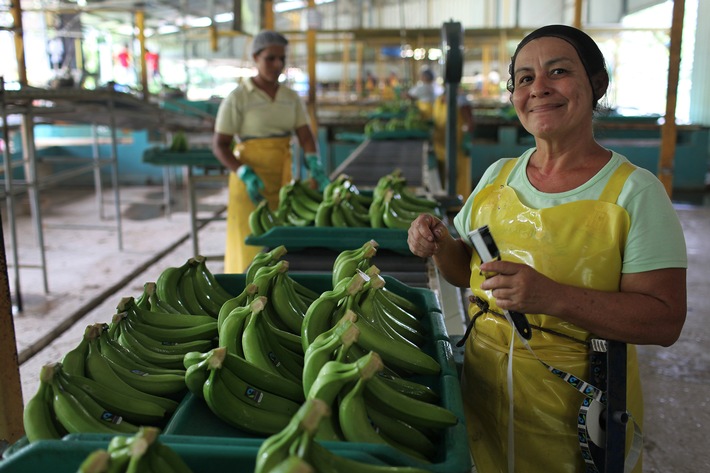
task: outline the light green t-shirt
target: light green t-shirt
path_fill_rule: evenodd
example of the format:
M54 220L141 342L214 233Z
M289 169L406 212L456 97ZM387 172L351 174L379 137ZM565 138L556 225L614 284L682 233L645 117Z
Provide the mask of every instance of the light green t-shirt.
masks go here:
M622 273L636 273L665 268L688 268L687 253L683 231L676 213L662 183L648 170L637 167L629 176L619 196L617 203L629 213L631 225L624 251ZM610 161L591 179L577 188L562 193L545 193L535 189L527 178L526 169L529 159L536 148L531 148L521 156L508 177L507 185L514 189L522 203L529 207L538 209L552 207L569 202L583 200L597 200L613 172L628 159L614 151ZM454 218L454 225L458 234L465 237L471 229L471 210L474 196L496 178L505 162L512 158L498 160L488 168L460 211ZM468 238L462 238L469 245Z
M252 79L248 78L222 101L219 107L215 124L215 132L228 135L236 135L243 141L254 138L260 138L288 136L296 129L309 123L304 104L297 93L284 85L280 85L273 100L263 91L254 85Z

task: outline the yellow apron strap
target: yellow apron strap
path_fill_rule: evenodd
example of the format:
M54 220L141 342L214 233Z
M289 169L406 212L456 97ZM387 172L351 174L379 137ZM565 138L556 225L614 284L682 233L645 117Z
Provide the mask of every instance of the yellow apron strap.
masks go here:
M510 160L504 164L495 180L493 181L492 185L497 186L501 186L505 185L506 181L514 166L517 162L519 158L515 158Z
M627 162L624 162L618 167L610 178L597 200L612 203L616 203L619 195L627 179L632 172L636 170L635 166Z

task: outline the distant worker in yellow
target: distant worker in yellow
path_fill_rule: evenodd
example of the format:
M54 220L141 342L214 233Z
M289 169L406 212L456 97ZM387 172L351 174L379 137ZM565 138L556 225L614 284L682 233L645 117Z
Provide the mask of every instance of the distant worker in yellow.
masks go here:
M420 70L419 82L407 91L407 95L410 99L415 100L418 107L422 113L424 119L428 120L432 119L433 105L436 97L441 94L442 90L435 82L435 74L430 68L425 67Z
M455 193L464 197L468 196L472 190L471 182L470 157L466 151L464 141L466 136L472 139L475 125L472 107L465 94L461 93L457 95L456 150L456 172ZM446 170L446 127L448 112L446 93L440 95L435 99L432 112L433 132L432 140L442 183L445 182Z
M446 168L446 134L447 112L446 95L442 87L436 83L434 72L428 68L423 68L420 72L420 81L408 91L407 95L412 99L416 100L417 106L425 119L433 121L433 134L432 138L438 169L442 184L444 183L447 177ZM471 192L470 171L470 159L463 146L464 128L471 134L474 126L472 108L464 94L457 95L457 104L458 108L456 142L457 149L455 193L466 197Z
M305 153L306 163L311 177L321 189L329 182L318 154L315 140L303 102L295 91L279 83L279 79L285 67L288 41L281 33L265 30L255 36L252 45L252 56L257 69L257 75L247 79L223 100L218 110L213 136L212 149L218 160L231 171L229 178L229 199L227 209L227 230L224 273L239 273L244 271L261 248L245 244L245 238L251 233L248 223L248 216L262 199L266 199L272 211L278 206L279 189L292 180L291 140L294 133Z

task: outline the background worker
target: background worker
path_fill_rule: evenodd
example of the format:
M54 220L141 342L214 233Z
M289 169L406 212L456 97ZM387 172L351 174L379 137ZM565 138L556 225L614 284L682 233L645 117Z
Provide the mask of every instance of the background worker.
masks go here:
M415 101L425 120L431 120L433 124L432 140L440 179L443 186L447 177L446 168L446 135L447 113L446 95L444 89L435 82L435 73L429 68L423 68L420 72L420 81L407 92L407 96ZM457 195L467 196L471 190L470 173L470 160L463 145L464 128L472 136L474 124L471 104L462 93L457 98L458 111L456 140L457 146L456 171L456 182L454 186Z
M278 205L278 194L281 187L292 180L291 138L295 134L301 147L305 153L306 165L313 180L322 189L328 182L317 151L316 144L303 102L295 91L279 83L279 78L285 66L288 41L281 33L265 30L256 35L252 44L252 57L257 69L257 75L247 79L223 100L218 110L212 144L213 152L220 162L231 171L229 179L229 199L227 209L227 233L225 253L225 273L242 273L261 248L245 244L245 238L251 233L248 223L248 217L260 200L266 199L270 208L274 211Z
M453 222L460 236L487 224L500 252L501 260L484 263L466 239L454 239L441 221L429 215L419 216L409 228L409 250L421 257L431 257L445 278L458 287L470 287L476 298L469 308L471 332L466 340L461 382L471 453L479 473L588 472L580 443L578 418L592 424L600 418L581 413L590 398L579 380L592 382L591 339L612 340L628 343L627 410L638 425L642 426L643 406L635 344L670 346L678 340L687 314L686 272L688 263L684 235L672 204L659 178L598 143L593 134L593 115L610 82L605 60L596 43L582 31L562 24L536 29L522 40L512 57L508 87L513 105L522 125L535 139L535 145L517 158L501 159L489 167ZM528 351L504 316L503 309L527 314L532 331ZM573 376L567 381L543 364ZM632 471L642 472L641 461Z

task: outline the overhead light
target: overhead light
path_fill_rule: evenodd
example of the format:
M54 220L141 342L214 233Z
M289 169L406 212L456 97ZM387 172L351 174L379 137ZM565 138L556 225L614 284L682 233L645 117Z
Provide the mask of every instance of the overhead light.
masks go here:
M278 13L282 13L288 11L306 8L308 5L308 1L298 0L288 0L273 5L274 12ZM331 3L335 0L315 0L316 5Z

